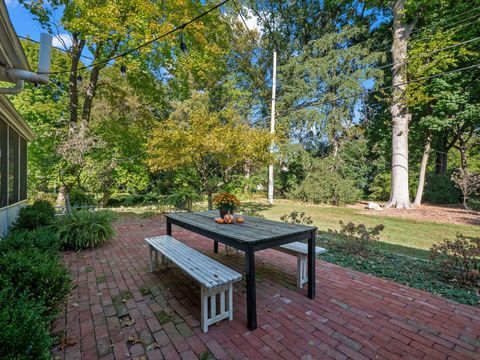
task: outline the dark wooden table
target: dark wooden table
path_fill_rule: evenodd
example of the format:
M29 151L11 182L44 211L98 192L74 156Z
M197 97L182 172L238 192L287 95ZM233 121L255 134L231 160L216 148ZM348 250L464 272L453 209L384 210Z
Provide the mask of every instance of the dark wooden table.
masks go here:
M308 297L313 300L315 296L315 239L316 227L297 225L291 225L276 221L267 220L246 216L244 224L218 224L214 222L214 218L219 216L218 211L209 211L205 212L174 213L166 215L167 234L172 236L172 224L176 225L214 240L214 252L218 254L218 242L245 251L246 292L247 298L247 321L249 330L253 330L257 328L255 273L255 252L297 241L308 239Z

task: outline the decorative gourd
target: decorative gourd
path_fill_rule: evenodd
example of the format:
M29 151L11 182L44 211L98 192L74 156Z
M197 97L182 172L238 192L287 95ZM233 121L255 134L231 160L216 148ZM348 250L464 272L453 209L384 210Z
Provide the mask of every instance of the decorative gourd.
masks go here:
M233 216L229 211L224 217L223 219L226 224L232 224L234 220L234 217Z
M244 223L245 220L244 219L242 216L238 216L236 219L236 222L241 224Z
M224 223L224 219L219 217L220 218L215 218L215 222L219 224L223 224Z

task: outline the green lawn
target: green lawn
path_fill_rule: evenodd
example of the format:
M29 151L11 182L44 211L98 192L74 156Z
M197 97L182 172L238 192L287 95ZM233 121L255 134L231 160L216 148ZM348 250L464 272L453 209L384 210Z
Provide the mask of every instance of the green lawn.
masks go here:
M245 203L246 208L256 209L268 219L279 220L282 215L291 213L293 211L305 212L313 221L320 231L328 231L328 229L340 229L339 220L346 222L351 221L357 224L362 223L368 226L383 224L385 228L381 235L381 247L394 252L423 257L428 255L427 251L431 245L444 239L453 239L458 232L468 236L480 237L480 227L473 225L462 225L446 224L376 215L365 215L358 209L342 207L301 204L293 201L284 201L271 207L260 203Z

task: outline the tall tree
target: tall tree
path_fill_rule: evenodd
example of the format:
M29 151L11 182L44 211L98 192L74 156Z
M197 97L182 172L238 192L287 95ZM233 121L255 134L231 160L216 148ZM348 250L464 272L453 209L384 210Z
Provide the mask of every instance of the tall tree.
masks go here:
M68 134L61 152L65 160L63 171L63 193L68 192L68 188L73 185L70 179L78 179L86 155L92 148L96 142L91 136L90 127L92 108L97 91L101 72L112 63L109 59L116 58L115 62L140 67L145 71L156 71L159 76L170 76L187 68L188 81L211 81L210 73L203 65L226 51L221 45L228 41L228 36L223 37L218 34L225 34L225 24L218 12L192 24L183 32L189 47L200 51L192 51L188 59L182 58L182 52L176 44L177 38L172 36L148 47L139 49L126 56L121 56L125 51L134 48L168 31L201 13L209 5L187 0L180 8L177 1L160 1L126 0L101 2L86 0L54 0L47 2L40 0L21 0L22 4L31 12L44 27L54 34L60 29L64 29L71 37L70 62L68 68L55 69L52 71L68 72L69 77L68 88L69 101L68 106L69 119ZM86 48L92 56L91 63L86 68L81 60L82 54ZM83 77L86 81L80 86L78 80ZM209 36L214 37L215 41L209 41ZM59 17L59 22L54 21Z
M392 87L393 85L392 100L390 111L392 118L392 161L391 184L391 193L390 198L386 206L402 209L407 209L411 207L409 196L409 162L408 145L409 123L411 119L411 114L408 108L407 97L407 71L406 64L408 41L415 24L413 20L408 20L405 7L406 0L395 0L393 4L393 25L392 29L393 41L391 50L393 62Z

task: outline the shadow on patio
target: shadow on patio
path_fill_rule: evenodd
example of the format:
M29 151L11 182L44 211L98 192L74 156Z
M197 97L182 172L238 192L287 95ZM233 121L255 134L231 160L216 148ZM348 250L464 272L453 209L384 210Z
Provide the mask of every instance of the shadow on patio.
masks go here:
M235 285L234 304L234 321L222 321L218 326L211 326L208 333L202 333L200 327L200 293L198 284L175 268L153 273L148 273L148 250L143 238L166 233L163 217L147 219L124 217L116 222L117 236L103 247L87 251L65 253L64 260L71 271L77 286L70 297L66 310L58 319L56 331L64 335L69 346L55 349L54 356L67 359L199 359L258 359L271 358L280 359L373 358L384 359L407 358L416 359L477 358L480 350L480 310L440 298L431 294L321 261L317 261L317 298L311 301L295 287L296 258L276 251L266 250L257 254L257 295L258 329L252 332L247 330L244 285L240 281ZM222 245L218 254L212 254L213 242L185 230L174 228L174 237L234 269L243 273L243 253L225 256Z

